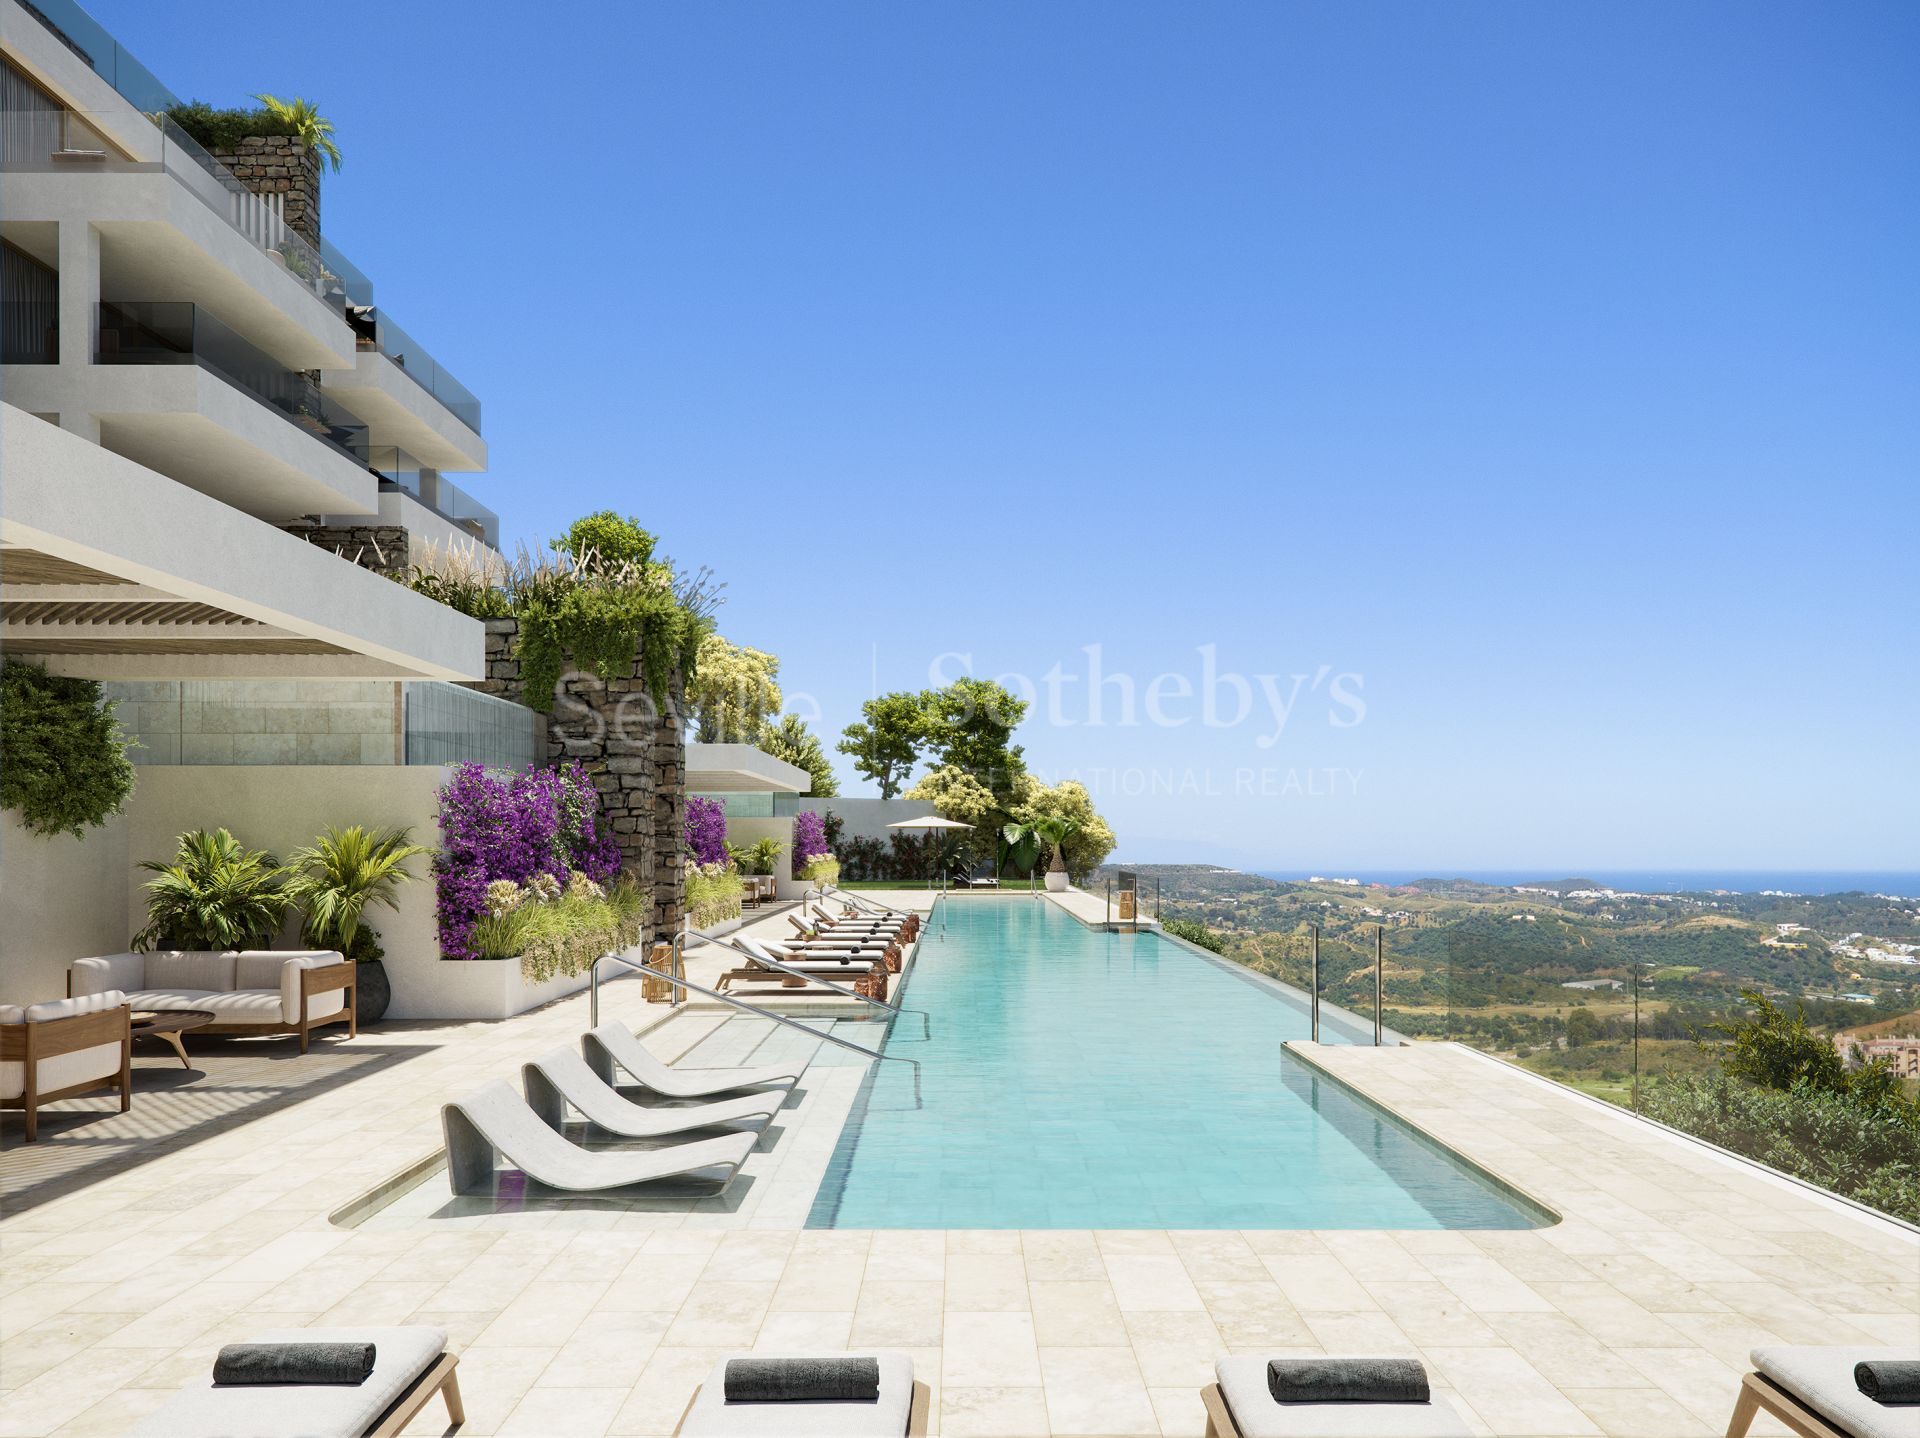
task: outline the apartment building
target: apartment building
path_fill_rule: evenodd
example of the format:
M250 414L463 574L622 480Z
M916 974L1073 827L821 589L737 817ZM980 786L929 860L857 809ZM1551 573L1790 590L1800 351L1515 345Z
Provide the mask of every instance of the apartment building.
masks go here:
M325 822L401 823L431 830L438 765L465 759L524 764L537 752L537 719L521 706L456 686L485 676L483 625L384 578L427 543L499 544L496 517L450 478L486 468L480 402L380 307L372 283L319 228L318 167L284 136L226 157L210 153L165 114L179 99L71 0L0 1L0 651L104 683L140 744L141 780L128 814L84 840L36 840L0 822L8 878L0 891L0 1002L54 996L70 958L124 948L138 910L137 861L166 854L181 828L225 823L251 843L281 849L308 841Z

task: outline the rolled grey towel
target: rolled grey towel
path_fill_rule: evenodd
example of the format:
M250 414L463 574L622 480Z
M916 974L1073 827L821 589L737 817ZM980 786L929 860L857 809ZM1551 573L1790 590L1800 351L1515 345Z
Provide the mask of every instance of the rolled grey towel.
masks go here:
M1854 1378L1859 1391L1868 1398L1883 1405L1920 1405L1920 1361L1904 1360L1877 1360L1857 1363L1854 1369Z
M871 1357L824 1357L816 1358L753 1358L729 1360L725 1370L724 1397L728 1403L769 1403L811 1401L877 1401L879 1382L878 1360Z
M223 1346L217 1356L213 1374L215 1386L283 1384L288 1385L356 1385L364 1382L374 1369L375 1345L371 1343L317 1342L237 1344Z
M1275 1402L1283 1404L1368 1403L1426 1403L1432 1400L1425 1368L1418 1360L1389 1358L1302 1358L1270 1360L1268 1367L1268 1387Z

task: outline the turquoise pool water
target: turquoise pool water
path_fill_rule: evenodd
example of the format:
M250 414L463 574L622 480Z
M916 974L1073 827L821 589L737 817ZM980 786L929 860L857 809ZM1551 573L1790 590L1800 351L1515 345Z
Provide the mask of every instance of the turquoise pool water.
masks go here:
M855 1228L1528 1228L1552 1220L1282 1050L1284 1040L1308 1037L1309 1015L1284 992L1237 967L1151 934L1111 934L1088 929L1047 901L1023 897L944 900L945 940L933 920L899 1002L931 1014L932 1037L924 1040L917 1017L894 1021L884 1052L920 1061L918 1075L905 1063L873 1063L816 1199L809 1226ZM1359 1040L1357 1025L1337 1034L1323 1021L1323 1040Z

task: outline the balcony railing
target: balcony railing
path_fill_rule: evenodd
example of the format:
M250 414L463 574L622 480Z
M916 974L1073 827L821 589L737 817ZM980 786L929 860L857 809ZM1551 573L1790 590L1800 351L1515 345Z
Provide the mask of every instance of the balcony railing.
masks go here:
M254 347L219 320L193 304L181 302L101 303L94 361L99 364L193 364L209 371L363 467L369 465L368 429L325 394L306 374L288 369Z
M376 308L354 319L361 348L373 348L387 355L406 375L430 394L446 409L476 434L481 433L481 406L479 400L447 371L406 332Z
M499 520L497 515L436 471L422 465L405 451L394 447L377 447L372 451L371 466L380 477L382 489L403 493L491 548L499 547Z
M23 8L58 38L62 43L143 113L153 114L179 103L178 98L145 67L119 45L106 30L73 0L25 0Z

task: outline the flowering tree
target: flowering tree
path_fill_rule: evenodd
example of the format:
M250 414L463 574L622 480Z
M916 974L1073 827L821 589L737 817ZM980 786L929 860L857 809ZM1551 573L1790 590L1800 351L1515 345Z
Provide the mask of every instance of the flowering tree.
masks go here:
M687 799L685 817L685 835L691 861L699 865L724 864L728 857L725 845L726 823L723 803L718 800L694 796Z
M441 954L452 960L478 957L470 939L474 922L488 911L489 886L500 879L526 885L542 875L557 885L565 885L576 871L601 884L614 878L621 868L618 845L600 817L597 791L577 762L556 770L533 767L520 774L491 774L476 763L460 764L439 795L441 850L434 861Z
M816 810L801 810L795 814L794 827L793 862L796 872L814 860L831 852L826 837L824 816Z

